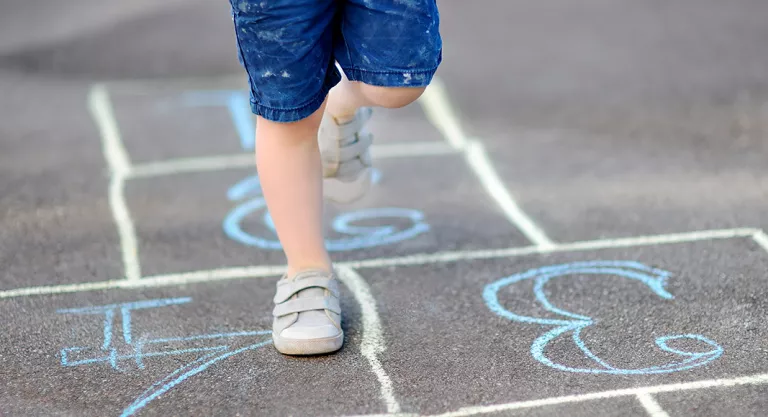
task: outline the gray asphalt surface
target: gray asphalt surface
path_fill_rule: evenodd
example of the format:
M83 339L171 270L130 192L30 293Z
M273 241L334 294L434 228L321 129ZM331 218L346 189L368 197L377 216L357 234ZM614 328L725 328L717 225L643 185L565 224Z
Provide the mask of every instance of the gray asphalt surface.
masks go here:
M230 112L223 103L199 105L191 95L243 88L226 1L121 2L17 0L0 4L0 312L3 324L0 345L0 416L226 415L311 416L371 415L398 410L408 415L571 416L768 416L768 240L763 248L750 230L768 229L768 3L762 0L606 1L442 1L445 60L439 74L468 138L482 142L499 177L523 210L552 240L566 246L538 253L524 232L511 223L460 151L452 151L420 105L377 113L372 125L381 151L375 162L382 176L370 194L352 206L328 206L328 238L339 246L333 258L355 267L361 281L349 281L343 298L345 347L336 355L308 358L283 357L268 344L274 283L279 276L259 269L284 263L280 252L242 243L225 233L224 220L253 200L232 197L233 186L254 175ZM120 137L135 168L228 155L229 168L127 179L122 193L134 224L142 275L152 285L121 286L125 265L109 197L110 173L88 99L95 83L106 88ZM352 250L344 246L344 216L382 207L406 210L419 218L363 219L345 226L389 226L388 236L429 226L401 240ZM545 283L523 278L497 291L500 313L484 295L485 287L505 277L552 265L621 261L599 275L583 269ZM255 209L239 223L249 236L274 240L261 210ZM732 233L679 237L676 242L608 240L734 228L746 229ZM440 154L392 156L391 151L422 144ZM649 387L651 406L636 396L638 387ZM630 275L631 261L653 268ZM575 323L548 340L546 334ZM691 366L668 365L689 359Z

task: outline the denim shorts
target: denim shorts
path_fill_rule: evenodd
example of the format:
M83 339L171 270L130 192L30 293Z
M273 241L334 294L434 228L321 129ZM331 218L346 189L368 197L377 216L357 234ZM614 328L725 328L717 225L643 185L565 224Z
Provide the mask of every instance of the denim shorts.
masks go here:
M267 119L278 122L298 121L314 113L322 104L329 90L342 79L336 63L350 80L377 86L394 87L422 87L429 84L442 59L442 42L439 30L439 16L436 0L231 0L233 18L240 61L249 77L252 112Z

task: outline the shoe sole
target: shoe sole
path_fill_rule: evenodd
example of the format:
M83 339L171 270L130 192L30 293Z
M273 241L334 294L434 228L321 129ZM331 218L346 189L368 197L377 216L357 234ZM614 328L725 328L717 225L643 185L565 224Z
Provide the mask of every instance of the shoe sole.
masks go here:
M324 354L334 352L340 349L343 345L344 333L342 332L335 337L319 339L293 339L280 337L273 332L272 335L274 347L281 353L287 355L299 356Z
M340 204L349 204L363 197L371 187L372 167L365 167L353 181L342 181L336 178L325 178L323 182L324 194L328 199Z

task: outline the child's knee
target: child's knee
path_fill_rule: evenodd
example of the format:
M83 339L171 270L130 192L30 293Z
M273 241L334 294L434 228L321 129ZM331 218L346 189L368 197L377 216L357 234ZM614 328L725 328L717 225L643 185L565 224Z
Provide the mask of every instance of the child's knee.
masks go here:
M361 89L363 93L370 102L377 106L388 108L398 108L403 107L411 103L420 97L424 92L426 87L384 87L362 84Z

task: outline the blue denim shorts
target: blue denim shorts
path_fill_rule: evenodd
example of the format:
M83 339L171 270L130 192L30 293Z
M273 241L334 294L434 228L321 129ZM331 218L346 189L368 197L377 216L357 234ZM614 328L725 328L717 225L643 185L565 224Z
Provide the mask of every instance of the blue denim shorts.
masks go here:
M442 42L439 30L439 16L436 0L231 0L233 18L240 61L249 76L252 112L269 120L280 122L293 122L307 117L320 108L329 90L342 79L336 63L350 80L377 86L396 87L422 87L429 84L442 59Z

